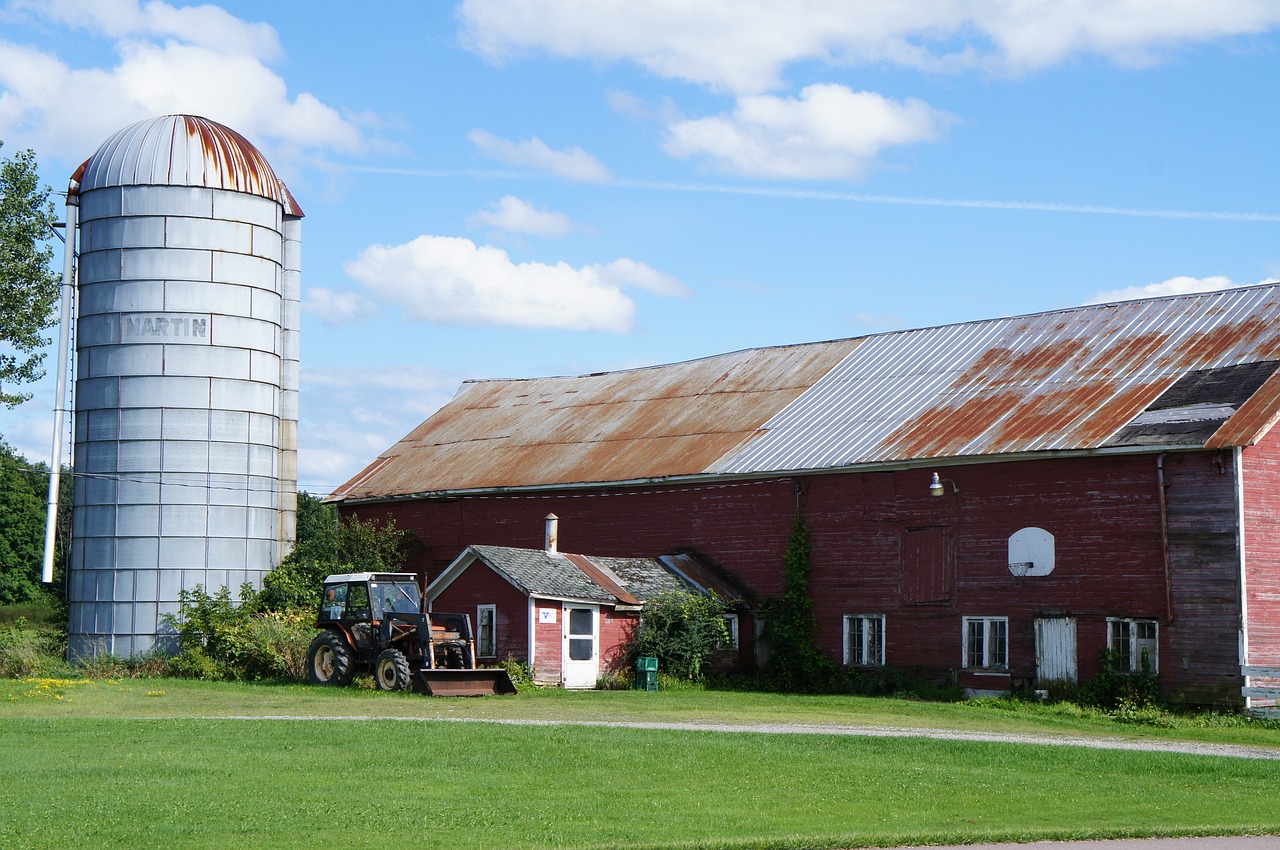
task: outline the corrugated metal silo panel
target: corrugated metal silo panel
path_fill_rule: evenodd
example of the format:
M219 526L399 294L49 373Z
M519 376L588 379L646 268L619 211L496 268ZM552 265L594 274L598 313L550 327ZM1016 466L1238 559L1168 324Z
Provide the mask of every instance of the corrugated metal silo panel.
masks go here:
M136 440L154 437L161 433L161 410L156 408L142 408L140 409L122 409L118 411L120 426L120 440Z
M155 568L154 558L149 564L149 569L142 570L137 573L137 584L135 589L136 599L142 602L155 602L158 598L158 572ZM155 617L154 605L143 611L143 617Z
M166 310L207 314L216 313L228 316L244 316L249 314L251 299L251 288L230 284L189 281L167 281L164 287L164 304Z
M82 187L79 198L80 204L80 219L82 223L121 215L123 202L121 186L114 186L109 188L87 191Z
M186 537L166 536L160 540L160 558L162 563L171 568L204 568L207 563L207 543L205 537ZM210 584L205 587L216 590L217 585Z
M168 216L209 219L213 217L214 196L211 190L203 188L155 185L125 186L122 193L122 215L131 217Z
M219 219L253 224L276 231L280 229L279 204L264 204L256 197L236 192L217 191L213 193L213 216Z
M122 505L117 508L116 527L115 534L122 537L133 537L159 535L160 531L160 508L155 505Z
M229 569L243 571L247 564L246 560L247 546L245 538L241 536L232 538L210 538L208 554L210 562L224 566Z
M161 440L136 440L127 442L121 442L119 446L117 466L119 471L123 473L134 472L150 472L159 468L161 460Z
M210 415L210 439L214 441L239 442L247 441L250 437L250 415L247 411L233 410L211 410Z
M251 224L251 244L249 252L256 256L278 262L284 257L284 262L287 267L289 261L286 254L285 256L282 236L274 230Z
M163 229L163 244L169 248L198 249L213 251L232 251L248 254L252 248L252 226L240 222L170 216L163 220L168 223Z
M103 346L89 350L88 377L131 376L156 374L164 368L165 362L162 349L158 346Z
M154 412L161 414L160 436L166 440L207 440L209 436L209 411L200 409L172 409Z
M278 326L272 323L257 320L242 316L215 315L211 324L211 340L214 345L229 347L241 347L275 353L275 342Z
M149 595L143 594L142 598L154 599L154 571L157 565L159 539L155 535L146 537L119 537L117 541L116 562L118 568L130 568L136 570L141 586L145 588L152 588Z
M98 442L92 442L87 445L85 457L78 471L88 474L113 473L118 472L119 454L119 444L115 442L102 443Z
M174 278L204 280L210 279L215 252L188 249L141 248L122 252L119 272L121 279L128 280ZM102 254L109 255L113 252L109 251Z
M163 374L167 376L203 376L247 380L251 378L250 369L250 352L246 350L207 346L203 347L172 345L165 347L163 362Z
M160 498L163 504L186 504L203 505L207 503L207 473L195 472L175 472L167 471L163 474L160 489ZM166 461L169 454L166 450Z
M161 469L164 473L208 473L209 444L204 441L190 441L166 440L163 444L164 448Z
M209 526L208 533L210 537L247 537L248 519L248 508L225 506L209 506Z
M190 505L160 505L160 519L164 537L205 537L208 530L208 508L202 505Z
M210 396L210 380L206 378L189 377L140 376L120 378L119 406L127 408L160 408L169 407L208 408Z
M152 247L165 244L166 218L157 217L119 218L109 218L90 222L87 228L82 227L82 237L87 229L89 238L81 244L81 253L123 248Z
M217 282L233 282L237 284L260 288L275 293L279 293L279 267L278 263L256 257L215 250L212 254L212 281ZM279 325L279 320L275 317L275 323Z
M157 473L132 473L125 477L120 478L117 483L119 504L156 504L160 497L160 485Z
M212 405L219 408L274 415L278 389L268 384L239 380L215 378L210 380Z

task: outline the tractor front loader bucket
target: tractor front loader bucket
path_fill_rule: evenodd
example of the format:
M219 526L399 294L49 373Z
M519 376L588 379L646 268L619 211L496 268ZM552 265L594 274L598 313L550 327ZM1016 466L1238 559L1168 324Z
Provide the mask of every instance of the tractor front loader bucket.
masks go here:
M416 672L412 686L416 692L431 696L471 696L516 694L517 690L506 671L500 668L470 669L440 669L421 669Z

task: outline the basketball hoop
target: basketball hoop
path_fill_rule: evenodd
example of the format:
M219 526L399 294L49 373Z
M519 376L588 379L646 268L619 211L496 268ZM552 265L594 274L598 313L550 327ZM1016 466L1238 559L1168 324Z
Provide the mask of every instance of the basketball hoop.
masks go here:
M1008 566L1009 571L1014 577L1016 586L1022 586L1026 577L1034 567L1034 562L1030 561L1022 562L1010 562Z

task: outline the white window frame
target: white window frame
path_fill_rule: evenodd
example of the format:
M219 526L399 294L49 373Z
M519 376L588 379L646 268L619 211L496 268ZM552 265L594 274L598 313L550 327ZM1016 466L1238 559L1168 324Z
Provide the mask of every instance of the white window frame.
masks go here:
M477 657L490 658L495 658L497 653L496 638L496 604L491 604L477 605L476 630L476 651ZM489 649L492 651L486 654L483 650L484 646L483 633L485 629L485 620L483 615L486 611L488 615Z
M967 616L962 618L962 665L964 669L977 670L1008 671L1008 616ZM971 624L976 626L980 624L980 632L975 633L974 637L980 639L980 645L976 646L971 645Z
M737 651L739 648L739 617L737 613L726 613L718 616L724 621L728 634L728 638L727 642L723 642L717 641L716 649L720 651Z
M1159 625L1157 620L1149 618L1107 618L1107 648L1112 651L1123 651L1127 648L1127 668L1120 672L1133 673L1142 673L1142 649L1147 649L1151 675L1158 674L1159 670L1158 648L1159 638Z
M886 662L886 617L882 614L853 614L843 616L843 664L855 666L883 666ZM868 641L868 635L874 639Z

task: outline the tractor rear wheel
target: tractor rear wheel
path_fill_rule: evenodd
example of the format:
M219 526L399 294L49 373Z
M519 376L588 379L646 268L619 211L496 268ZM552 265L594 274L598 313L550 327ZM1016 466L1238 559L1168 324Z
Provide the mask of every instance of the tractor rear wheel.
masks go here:
M307 660L308 679L312 684L344 686L350 683L354 675L353 657L351 650L346 641L341 635L333 631L323 631L313 639L308 649Z
M374 676L378 689L386 691L402 691L408 689L410 682L410 670L408 661L405 655L397 649L386 649L376 657L374 665Z

